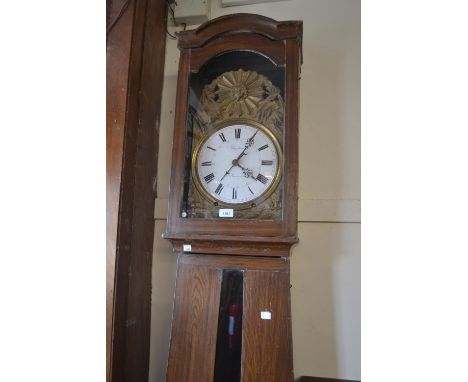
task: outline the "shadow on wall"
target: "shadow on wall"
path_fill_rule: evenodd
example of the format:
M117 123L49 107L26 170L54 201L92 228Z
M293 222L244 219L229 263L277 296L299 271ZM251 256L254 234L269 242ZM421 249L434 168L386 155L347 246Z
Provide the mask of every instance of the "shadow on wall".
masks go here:
M300 242L294 249L291 259L291 285L294 361L295 376L313 375L332 378L360 379L360 274L359 249L355 242L360 237L360 225L351 223L338 224L328 223L299 223Z
M300 111L299 154L299 199L360 199L360 125L359 58L343 56L343 53L331 52L304 45L305 61L302 70L300 85L301 99Z
M360 223L314 222L314 214L302 214L310 218L298 224L299 244L293 248L291 259L291 285L294 362L294 369L296 378L306 375L360 380ZM348 62L342 52L326 51L307 44L304 48L305 56L301 84L300 154L299 193L300 199L337 199L353 197L360 198L359 152L360 142L359 117L359 80L354 73L359 71L359 60L354 57L349 58L353 63Z
M156 220L155 225L153 260L152 287L151 337L150 363L149 376L148 382L156 382L165 381L170 339L173 304L173 300L175 287L177 256L172 250L172 246L168 241L161 238L162 233L165 231L166 221Z

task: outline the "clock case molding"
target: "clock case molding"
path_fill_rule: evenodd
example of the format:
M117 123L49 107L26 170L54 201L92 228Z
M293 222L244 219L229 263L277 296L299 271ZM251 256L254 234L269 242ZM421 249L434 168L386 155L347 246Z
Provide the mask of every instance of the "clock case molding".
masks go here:
M235 14L217 18L204 24L195 30L178 33L178 47L181 52L180 56L177 92L170 189L168 204L168 217L166 230L164 237L172 242L175 251L183 252L183 244L191 244L191 253L273 256L288 256L290 247L297 242L298 149L299 88L298 83L302 58L301 50L302 28L302 21L277 21L263 16L251 14ZM279 67L285 67L285 109L283 147L284 168L283 173L282 212L279 220L233 219L188 219L181 217L180 210L183 198L187 116L189 112L188 107L189 81L191 73L197 73L204 64L214 57L233 51L247 51L254 52L266 57Z

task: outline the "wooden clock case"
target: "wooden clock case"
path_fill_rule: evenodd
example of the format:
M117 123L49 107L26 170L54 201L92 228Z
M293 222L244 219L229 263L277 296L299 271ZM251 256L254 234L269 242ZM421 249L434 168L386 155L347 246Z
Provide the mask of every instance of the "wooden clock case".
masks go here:
M301 58L302 22L296 21L277 22L269 18L251 14L235 14L217 18L204 24L194 31L187 31L178 33L180 56L172 162L167 227L164 237L170 240L177 251L182 251L184 242L190 244L192 253L205 253L272 256L287 256L289 249L297 240L297 204L298 158L299 76ZM189 77L191 73L196 72L209 60L223 53L242 50L256 52L268 58L279 67L285 67L285 111L283 148L284 152L282 218L277 220L186 219L181 216L180 211L183 195L184 152L186 145L186 127L188 113Z
M299 81L301 54L302 21L286 21L278 22L266 17L252 14L234 14L213 19L192 31L178 33L180 56L167 227L163 238L169 239L178 255L178 265L171 338L167 374L167 382L238 382L293 382L289 262L290 248L297 240L298 149ZM235 51L255 52L267 58L278 67L284 68L284 107L282 203L279 219L186 219L181 214L183 197L186 150L189 85L190 75L199 71L206 62L225 53ZM227 330L227 309L223 301L226 297L225 281L231 271L241 274L242 323L240 365L235 374L226 373L226 364L220 361L220 347L226 346L219 334ZM264 311L271 314L271 319L263 319L260 314Z

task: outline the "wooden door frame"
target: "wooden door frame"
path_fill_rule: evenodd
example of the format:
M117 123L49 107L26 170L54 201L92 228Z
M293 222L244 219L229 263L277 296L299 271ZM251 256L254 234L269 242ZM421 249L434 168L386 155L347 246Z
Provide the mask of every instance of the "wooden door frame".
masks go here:
M149 367L151 303L151 285L157 165L162 90L164 70L166 32L166 0L127 0L113 0L110 21L112 25L112 16L116 17L121 9L125 9L107 37L107 164L106 168L107 204L107 340L107 381L147 382Z

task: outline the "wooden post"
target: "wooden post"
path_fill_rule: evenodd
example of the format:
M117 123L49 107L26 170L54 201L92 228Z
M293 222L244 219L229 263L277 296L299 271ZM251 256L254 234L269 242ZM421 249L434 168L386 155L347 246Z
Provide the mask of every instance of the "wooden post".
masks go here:
M122 9L123 12L107 37L107 171L106 175L107 195L107 338L106 342L107 358L107 381L147 382L149 365L151 296L151 274L154 221L153 217L157 168L159 125L164 67L166 32L166 2L162 0L128 0L113 0L109 20L111 26Z

